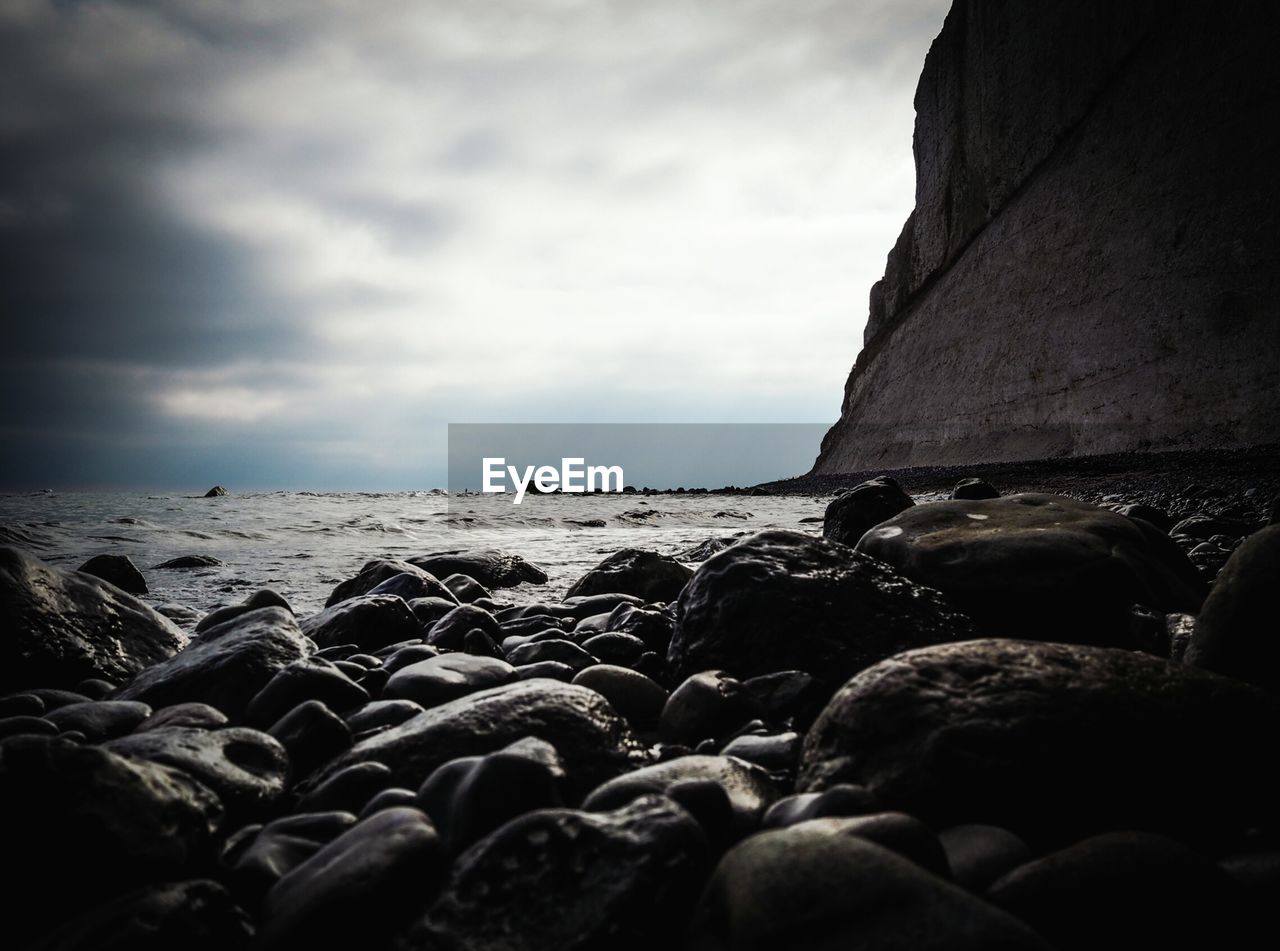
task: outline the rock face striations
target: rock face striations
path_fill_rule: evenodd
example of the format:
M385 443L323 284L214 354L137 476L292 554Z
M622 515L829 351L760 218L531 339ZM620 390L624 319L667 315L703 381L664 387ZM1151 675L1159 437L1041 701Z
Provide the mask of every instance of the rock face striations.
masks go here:
M1026 4L1008 0L956 1L926 60L915 97L916 204L872 292L864 346L847 383L840 419L825 438L814 472L829 473L925 464L957 464L1134 450L1253 445L1280 440L1280 230L1280 192L1271 162L1280 140L1273 114L1280 64L1271 48L1273 9L1262 1Z

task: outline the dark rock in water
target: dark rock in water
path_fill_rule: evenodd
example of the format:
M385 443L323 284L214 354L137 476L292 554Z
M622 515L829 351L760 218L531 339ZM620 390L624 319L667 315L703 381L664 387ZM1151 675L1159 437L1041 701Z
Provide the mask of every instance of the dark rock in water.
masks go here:
M253 928L250 919L219 883L201 879L146 886L77 915L28 947L27 951L169 951L177 947L187 951L246 951L252 946ZM57 920L65 920L66 911Z
M381 811L351 828L285 874L268 893L263 904L263 926L258 938L262 948L293 949L303 947L381 947L390 936L424 910L449 861L428 817L416 809L400 807Z
M443 582L461 603L469 603L493 597L489 591L473 578L463 573L455 573L444 578Z
M1001 493L989 482L980 478L967 478L961 480L953 487L950 498L960 500L981 500L998 498Z
M635 663L649 648L639 637L619 632L608 631L590 637L581 642L581 646L587 653L605 663L628 667Z
M145 594L149 592L146 582L140 571L128 556L102 554L91 558L79 567L78 571L92 575L108 582L121 590L131 594Z
M780 671L747 679L743 684L755 699L764 719L775 724L793 726L800 730L807 730L831 696L832 690L826 683L802 671Z
M631 669L607 664L596 664L579 671L572 679L572 683L590 688L605 698L613 708L635 728L644 729L656 725L667 700L667 693L661 686L648 677Z
M802 793L784 797L776 801L766 812L761 825L766 828L777 828L790 826L811 820L836 817L849 817L869 815L880 811L881 807L874 795L864 787L852 784L837 783L818 793Z
M1013 870L989 888L987 899L1026 922L1061 951L1093 951L1100 948L1234 948L1259 947L1257 923L1249 920L1241 887L1211 861L1182 844L1162 836L1138 832L1116 832L1090 838Z
M1280 727L1280 710L1274 699L1249 685L1144 654L1080 646L1005 640L985 640L923 649L899 655L859 674L837 693L807 736L798 788L818 791L837 781L865 784L887 808L905 811L939 828L962 823L988 823L1008 828L1033 842L1059 843L1100 830L1138 827L1209 840L1273 820L1280 787L1257 756L1257 742Z
M220 485L215 485L206 492L204 496L206 498L223 497L228 495L226 488Z
M459 606L456 602L437 597L415 598L409 602L409 606L422 627L429 627Z
M215 557L206 555L188 555L174 558L153 567L157 569L170 570L187 570L222 566L223 562Z
M461 649L467 633L474 629L479 629L499 643L504 636L496 618L487 611L475 605L466 604L458 606L435 622L430 628L426 636L426 642L435 647L453 650Z
M348 599L369 593L381 583L404 573L416 576L423 583L417 589L420 593L417 597L438 597L457 604L455 596L431 573L404 561L382 559L371 561L365 564L358 575L337 585L327 600L325 606L330 607Z
M799 533L773 530L745 540L704 562L683 592L677 607L677 622L667 658L676 677L683 678L699 671L719 667L741 678L788 670L801 670L829 683L842 682L847 676L888 656L913 647L962 639L973 634L968 619L952 609L940 595L911 583L881 563L847 547Z
M412 701L400 699L385 699L368 703L349 715L346 721L352 732L357 734L380 727L395 726L423 712L424 707Z
M600 695L584 687L541 679L514 683L476 693L431 709L397 726L362 740L320 774L322 779L349 765L369 761L383 762L392 770L387 784L417 789L432 771L448 760L487 753L526 737L537 737L551 744L561 755L567 772L566 795L572 803L600 783L645 762L646 754L623 720Z
M382 763L374 761L364 761L335 767L327 772L324 779L310 788L298 801L298 812L342 811L358 814L373 797L381 791L394 785L390 768Z
M694 951L772 951L779 948L863 948L883 951L1048 951L1048 946L1020 921L922 869L916 863L857 835L834 834L825 820L766 832L748 838L727 853L716 868L695 912L686 947Z
M778 797L779 791L767 773L759 767L741 760L722 756L687 755L638 769L606 782L594 790L582 805L584 809L595 811L617 809L642 796L653 794L665 794L676 784L693 780L713 782L724 790L731 805L733 835L738 838L756 830L765 811Z
M1168 612L1198 609L1203 592L1193 568L1175 544L1149 525L1088 504L1057 496L1026 493L987 501L946 501L917 506L870 531L858 544L858 550L882 560L915 582L939 590L969 615L984 633L1105 646L1130 646L1128 609L1134 602Z
M883 476L858 485L842 492L828 504L823 517L823 535L826 539L853 547L866 531L913 506L914 502L892 477Z
M661 737L666 742L693 745L704 739L718 739L729 735L748 722L758 717L761 712L753 694L740 682L722 671L711 670L692 675L681 683L668 697L661 714Z
M90 742L97 742L122 736L136 729L153 713L147 704L123 701L92 701L85 703L70 704L48 712L44 717L62 730L75 730L83 733Z
M415 802L443 832L445 847L450 854L456 854L511 819L533 810L564 806L560 789L565 774L554 749L543 743L544 751L531 750L528 740L482 756L466 757L448 762L433 771L417 793Z
M612 593L624 593L636 596L647 602L667 602L675 600L692 574L692 570L673 558L650 550L627 548L610 555L576 581L567 592L566 598Z
M214 837L222 823L223 807L211 791L184 773L148 762L135 762L94 746L83 746L56 738L21 736L0 742L0 835L8 868L22 871L6 879L5 938L18 948L26 938L49 927L47 894L53 882L61 893L87 906L144 884L196 874L212 862Z
M405 949L423 947L451 951L499 947L507 951L585 951L603 947L644 948L679 943L687 913L704 873L706 844L700 825L677 804L659 797L645 797L618 811L600 814L561 809L535 811L515 819L466 852L454 864L440 894L425 915L408 930L398 946Z
M346 599L300 622L301 631L321 647L352 642L363 650L374 650L399 641L416 637L419 632L419 622L405 600L397 595L372 593Z
M488 589L516 587L523 582L538 585L547 583L547 574L540 568L511 553L495 549L491 550L455 550L410 559L410 562L438 577L444 578L456 574L466 575Z
M416 599L437 596L438 588L436 581L424 576L424 572L416 571L414 572L401 572L385 579L369 590L368 595L393 595L408 601Z
M209 729L215 729L228 724L228 718L220 711L206 704L200 703L184 703L170 706L157 711L137 726L136 733L173 726Z
M254 909L278 880L337 836L355 825L356 817L348 812L330 812L297 814L274 820L258 830L246 844L230 856L224 853L223 860L228 867L228 880L235 894Z
M997 879L1014 868L1032 860L1033 855L1028 845L1018 836L1006 829L990 825L968 824L948 828L939 833L939 839L946 854L953 880L958 884L972 891L982 892Z
M677 557L681 562L701 562L720 552L734 544L742 536L731 536L733 537L709 538L695 546L680 552Z
M191 776L216 793L234 818L243 819L260 816L284 794L289 772L289 761L284 749L273 737L260 731L237 727L209 730L175 726L138 733L107 742L102 747L118 755L175 768Z
M0 694L34 686L69 687L89 678L101 678L114 682L123 682L144 668L173 656L186 643L186 635L173 623L138 600L105 581L90 575L50 567L17 549L0 547Z
M580 671L597 663L596 659L581 647L569 640L556 638L550 638L534 641L517 647L508 653L508 659L514 665L524 665L552 661L565 664L576 671Z
M115 699L141 701L157 708L179 703L200 702L215 707L233 720L241 718L254 695L271 680L278 671L306 655L310 648L292 615L282 608L269 607L255 610L209 630L167 661L153 665L136 676L116 694Z
M194 629L196 634L201 634L206 630L262 607L280 607L292 614L293 610L288 601L283 596L271 589L260 589L241 603L217 608L200 618Z
M319 700L309 700L300 704L275 723L267 732L286 749L292 776L296 779L307 775L317 768L348 749L352 744L351 731L344 721Z
M1225 674L1276 691L1280 691L1280 526L1270 526L1250 537L1234 552L1220 573L1198 618L1186 649L1185 661L1191 665Z
M410 665L397 671L392 675L383 692L385 698L410 700L426 708L435 707L479 691L513 682L519 677L512 665L502 660L463 653L448 653Z
M307 657L287 665L276 672L269 681L251 700L244 712L244 721L264 730L302 702L312 700L322 701L330 709L342 712L363 706L369 699L368 691L353 681L332 662L313 657Z

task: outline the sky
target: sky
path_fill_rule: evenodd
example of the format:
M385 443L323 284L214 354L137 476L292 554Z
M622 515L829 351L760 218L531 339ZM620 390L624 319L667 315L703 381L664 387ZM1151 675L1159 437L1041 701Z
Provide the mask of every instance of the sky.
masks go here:
M444 484L447 423L834 422L865 323L868 293L913 203L912 97L924 56L950 4L929 0L2 0L0 29L0 488L400 489Z

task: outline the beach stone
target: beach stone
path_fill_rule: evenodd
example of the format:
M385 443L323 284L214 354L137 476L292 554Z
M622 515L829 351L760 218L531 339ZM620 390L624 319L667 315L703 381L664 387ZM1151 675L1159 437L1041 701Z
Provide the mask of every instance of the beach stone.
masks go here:
M491 599L492 595L489 591L471 576L461 573L454 573L444 578L443 582L461 603L469 603L484 599Z
M612 707L634 727L640 729L656 726L667 699L667 693L661 686L648 677L631 669L607 664L598 664L578 671L572 679L572 683L592 689L606 699Z
M521 680L549 679L571 684L577 673L573 667L557 661L542 661L535 663L515 666L517 674Z
M974 477L959 480L952 490L949 498L959 500L979 500L992 499L1000 497L999 491L989 482L984 479Z
M1218 576L1192 629L1185 656L1186 663L1258 685L1274 692L1280 691L1280 526L1270 526L1249 537L1233 553Z
M1159 835L1129 831L1095 836L1016 868L990 887L987 899L1029 924L1059 951L1133 948L1260 947L1239 885L1211 861L1181 843Z
M423 947L452 951L500 947L507 951L577 951L614 946L637 948L679 944L689 909L704 873L707 847L703 831L689 813L668 799L647 795L614 812L592 813L566 809L537 810L514 819L468 850L454 863L440 893L425 915L406 931L397 947L404 950Z
M566 800L575 802L601 782L646 762L646 753L625 722L598 693L583 687L539 678L484 690L430 709L401 724L357 742L353 748L321 772L320 779L353 764L369 761L385 763L391 771L387 785L418 788L431 772L448 760L487 753L526 737L537 737L551 744L559 753L566 768Z
M306 656L310 649L292 614L279 607L267 607L252 611L209 629L174 656L141 672L117 692L114 699L141 701L157 709L172 704L195 702L207 703L235 721L243 716L251 700L281 669Z
M499 643L505 636L496 618L483 608L468 604L458 606L435 622L428 631L426 637L427 644L439 648L453 650L461 650L467 633L474 629L479 629Z
M426 708L435 707L479 691L509 683L519 678L513 666L506 661L463 653L448 653L404 667L392 675L382 693L388 699L404 699L413 701Z
M623 593L635 596L646 602L667 602L675 600L693 573L691 569L669 556L645 549L627 548L611 554L581 577L569 589L566 598L615 593Z
M496 643L490 635L479 629L473 629L464 636L462 650L466 653L474 655L495 658L500 660L505 658L505 654L501 647Z
M1059 496L1025 493L991 500L935 502L911 508L866 534L856 549L888 563L912 581L942 591L952 603L970 615L983 633L1105 646L1130 646L1129 609L1134 602L1166 612L1198 610L1203 593L1193 567L1174 543L1153 527L1102 508Z
M300 622L301 631L322 648L333 645L350 643L365 651L374 650L396 642L417 637L420 623L406 601L398 595L372 593L346 599Z
M901 812L880 812L850 817L832 817L813 819L795 826L806 830L826 831L833 835L856 836L886 848L907 859L942 879L951 879L951 873L946 854L937 835L919 819Z
M427 817L417 809L403 807L384 810L360 822L288 871L269 891L263 903L260 947L288 949L303 947L378 947L426 908L436 884L444 874L448 860L436 831Z
M1276 813L1278 782L1258 757L1258 745L1280 728L1277 700L1248 685L1146 654L1093 647L1008 640L982 640L905 652L857 675L836 694L807 735L797 789L816 792L841 781L866 785L886 809L902 810L938 828L971 822L1006 827L1031 842L1056 844L1106 829L1136 827L1210 839L1269 822Z
M827 820L755 834L730 850L719 862L693 916L687 946L692 951L774 951L779 948L833 949L862 948L882 951L1048 951L1048 946L1020 921L922 869L918 864L862 837L833 833Z
M981 893L1005 873L1032 860L1034 854L1024 840L1010 831L996 826L977 824L965 824L951 827L940 832L938 837L944 849L954 882L972 891Z
M581 647L569 640L558 638L548 638L524 644L508 652L508 660L515 665L526 665L550 661L564 664L579 672L597 663L597 659Z
M413 558L410 562L443 579L455 574L465 575L489 589L514 587L524 583L538 585L545 584L548 578L544 570L517 555L497 549L480 549L476 550L454 550Z
M454 601L438 597L428 597L424 598L414 598L407 603L414 614L421 628L428 628L456 608L458 604Z
M171 767L191 776L217 794L231 816L239 819L256 818L270 809L285 794L290 766L285 749L270 735L253 729L234 727L210 730L174 726L134 734L104 743L103 748L118 755Z
M1233 540L1243 539L1258 528L1256 524L1238 519L1204 514L1197 514L1179 521L1169 529L1169 535L1204 541L1208 541L1220 535Z
M309 700L319 700L331 709L342 712L363 706L370 698L365 688L355 682L333 662L310 656L293 662L277 671L261 690L255 694L245 710L243 720L250 725L264 729L276 722L299 704Z
M198 635L206 630L262 607L279 607L293 614L293 610L288 601L283 596L271 589L260 589L239 604L220 607L199 618L193 631Z
M125 701L93 701L85 703L69 704L48 712L44 717L56 725L59 730L78 730L91 742L98 742L122 736L135 730L152 714L151 708L147 704Z
M401 648L387 658L383 664L383 669L392 674L412 664L440 656L441 652L438 648L424 644L416 644Z
M843 545L791 531L768 531L743 540L703 563L678 600L676 626L667 657L674 676L683 679L699 671L719 668L741 678L788 670L800 670L833 684L888 656L913 647L962 639L972 635L971 623L936 592L917 586L880 562Z
M375 596L391 596L398 597L407 602L411 600L437 596L438 580L425 577L422 571L413 571L392 575L371 588L368 594Z
M793 731L784 733L763 735L747 734L736 737L720 749L721 755L741 759L754 764L772 773L793 773L798 765L802 737Z
M761 710L752 693L739 681L723 671L711 670L694 674L683 681L668 697L660 716L660 734L664 742L693 745L702 740L726 737L761 714Z
M22 872L6 877L5 938L18 948L37 931L48 929L48 891L52 886L84 907L100 902L133 888L195 873L212 863L215 836L223 821L223 808L217 796L186 773L150 762L136 762L101 748L49 737L19 736L0 741L0 835L8 868Z
M284 716L267 731L286 750L293 777L298 778L306 775L352 746L352 734L346 723L320 700L309 700L300 704Z
M74 917L28 947L27 951L170 951L178 947L185 951L247 951L251 948L254 931L250 919L221 884L209 878L149 885L77 914L78 906L73 906L57 920L63 920L69 912Z
M581 642L581 646L587 653L605 663L624 667L628 667L635 663L648 649L644 641L633 635L617 632L604 632L587 638Z
M74 690L92 700L106 700L116 689L117 685L107 680L99 678L90 678L80 682L75 686Z
M56 735L61 732L59 727L48 718L28 715L19 715L0 718L0 739L11 736L29 735L48 736Z
M37 695L30 693L16 693L0 698L0 717L19 716L40 716L45 712L46 708L44 701Z
M187 636L170 620L112 584L88 574L55 568L14 548L0 547L0 694L31 687L69 687L92 677L121 683L147 667L173 657L187 642Z
M341 766L336 766L328 771L322 781L315 783L298 798L297 812L320 812L339 811L359 814L370 800L381 791L394 785L391 769L382 763L374 761L363 761Z
M417 793L415 791L398 787L392 787L379 791L365 806L358 817L362 820L385 809L407 806L416 808Z
M370 702L349 714L346 721L352 732L356 734L381 727L395 726L424 711L421 705L410 700L400 699L384 699Z
M799 793L780 798L769 807L762 819L761 825L765 828L782 828L817 819L864 816L880 812L882 808L874 795L864 787L853 784L837 783L818 793Z
M915 504L911 497L904 492L896 480L886 475L862 483L850 489L841 491L826 507L823 518L823 536L831 541L853 547L869 529L891 518Z
M783 726L790 726L802 731L807 730L832 695L832 688L824 682L803 671L779 671L747 679L742 683L755 699L761 715L766 721Z
M230 721L222 712L206 704L200 703L184 703L167 707L155 712L136 727L135 732L141 732L174 726L213 729L227 725Z
M237 897L255 911L267 893L280 878L315 853L327 843L354 825L357 817L348 812L333 811L318 813L302 813L279 818L263 826L228 862L227 879Z
M627 634L637 637L644 642L647 648L665 656L671 639L674 626L674 617L669 609L657 609L629 604L620 604L611 611L605 626L605 633Z
M213 556L196 554L176 557L154 566L160 570L190 570L223 566L224 562Z
M92 557L76 570L99 578L130 594L148 594L148 588L144 577L129 557L124 555L101 554Z
M1167 511L1156 506L1142 503L1132 503L1120 506L1116 509L1118 513L1127 517L1140 519L1168 534L1173 523Z
M735 838L747 835L756 829L766 810L779 796L778 788L766 772L753 764L730 757L693 754L680 757L641 768L612 779L593 790L583 804L583 808L593 812L620 808L640 797L650 794L666 794L674 784L692 781L710 781L721 787L729 800L732 814L732 827Z
M378 559L366 563L358 575L337 585L326 601L325 608L330 607L348 599L369 593L380 584L388 579L404 573L417 576L423 583L418 596L438 597L456 604L457 600L435 575L405 561L385 559Z

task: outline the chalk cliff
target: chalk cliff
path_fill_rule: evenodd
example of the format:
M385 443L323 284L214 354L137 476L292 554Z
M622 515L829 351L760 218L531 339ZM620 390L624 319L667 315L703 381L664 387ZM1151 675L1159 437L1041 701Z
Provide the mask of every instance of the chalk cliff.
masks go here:
M957 464L1131 450L1237 446L1280 441L1280 61L1275 42L1280 15L1268 0L1054 0L956 0L926 59L915 97L916 204L872 293L864 346L848 379L840 418L824 439L815 473L925 464Z

